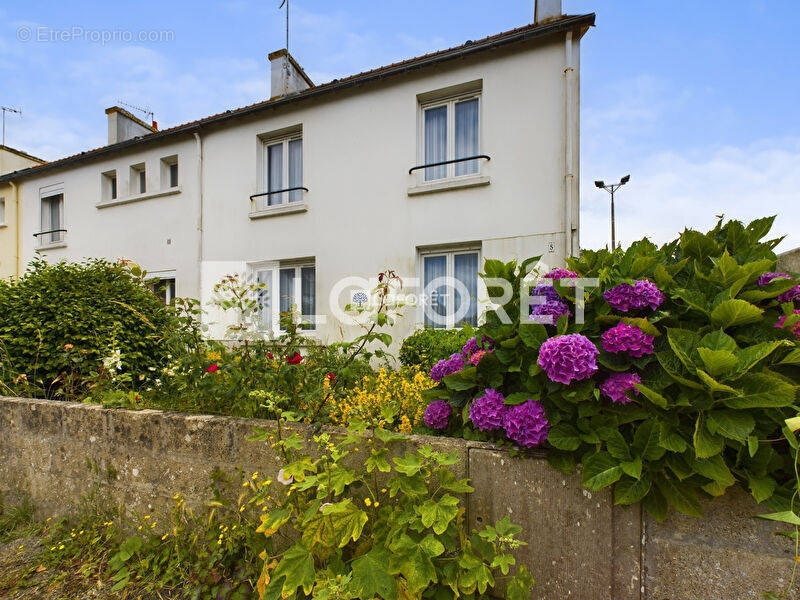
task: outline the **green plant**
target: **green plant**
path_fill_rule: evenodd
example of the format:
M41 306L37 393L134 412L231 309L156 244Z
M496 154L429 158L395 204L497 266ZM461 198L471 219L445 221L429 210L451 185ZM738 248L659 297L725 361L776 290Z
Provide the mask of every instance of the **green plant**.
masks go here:
M625 250L588 252L567 262L579 277L596 278L600 285L576 300L574 287L556 285L556 291L573 312L582 306L586 322L576 323L563 316L552 326L530 321L530 309L517 294L497 311L490 312L480 332L494 340L494 352L446 377L431 397L445 399L460 410L452 430L480 437L497 438L500 434L473 431L469 408L487 387L502 392L506 406L540 402L549 421L548 458L552 465L569 473L581 461L583 484L594 491L613 485L616 504L628 505L640 501L652 517L664 519L670 506L688 515L701 516L701 499L718 496L735 483L747 488L756 500L785 511L796 489L791 448L798 444L783 422L794 413L800 374L800 347L789 329L798 319L791 304L776 299L797 283L783 277L759 286L759 276L776 268L773 249L779 240L764 240L774 220L761 219L748 224L721 221L708 234L686 229L680 238L660 248L644 239ZM576 381L561 383L542 367L541 347L562 335L573 334L598 355L581 357L585 371ZM644 280L657 284L665 297L637 310L622 313L606 299L610 289ZM520 264L485 261L486 276L507 280L518 293L537 260ZM602 337L621 322L645 342L634 354L616 349ZM618 398L601 391L615 372L641 379ZM489 286L490 297L500 297L500 290ZM777 327L780 316L787 316L785 327ZM511 317L511 323L501 320L503 311Z
M424 328L417 330L403 341L399 354L399 358L402 364L408 366L417 366L425 372L429 372L435 363L448 357L455 353L459 353L464 345L474 334L474 329L468 326L458 329L446 329Z
M34 534L40 528L35 520L35 509L26 495L22 495L20 499L17 503L10 505L6 503L2 493L0 493L0 543L5 543L12 540Z
M108 367L103 362L115 357L115 371L142 374L143 382L149 379L150 370L160 366L166 353L163 340L175 323L172 314L146 286L144 280L146 273L131 263L112 263L97 259L76 263L47 264L43 259L37 257L19 280L0 281L0 361L2 365L2 380L8 391L59 398L80 399L87 391L89 379ZM134 386L139 385L139 380L130 382Z
M463 495L473 492L466 479L458 479L450 468L459 459L454 455L437 452L426 446L390 459L391 446L404 437L379 429L365 440L363 426L340 436L325 433L314 436L314 455L303 452L303 440L296 432L285 438L281 424L298 419L293 413L281 412L276 432L260 431L252 439L274 443L285 465L273 481L252 484L259 500L271 508L263 516L259 531L271 540L279 540L283 543L265 552L263 569L257 588L262 599L295 598L368 599L483 597L495 584L494 572L508 574L515 561L510 551L523 544L513 537L522 530L507 519L465 535ZM525 567L520 567L508 585L508 600L528 599L533 580ZM285 494L274 490L284 484ZM266 500L274 496L278 499L272 505Z

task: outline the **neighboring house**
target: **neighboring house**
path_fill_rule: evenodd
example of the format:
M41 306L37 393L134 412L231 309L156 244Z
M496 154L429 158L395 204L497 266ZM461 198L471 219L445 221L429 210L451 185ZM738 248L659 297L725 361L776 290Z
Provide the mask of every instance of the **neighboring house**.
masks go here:
M486 294L478 274L484 258L517 259L543 254L548 264L557 264L579 248L579 99L580 39L594 23L594 15L564 16L558 1L540 2L535 23L477 41L316 86L285 49L271 54L271 99L158 132L116 106L108 110L110 145L0 178L20 185L23 207L23 259L28 262L38 250L50 261L96 256L131 258L163 281L161 294L198 297L208 306L215 282L232 272L269 286L261 298L264 324L277 330L278 312L292 305L327 319L314 325L315 335L328 340L353 333L333 319L328 301L333 294L342 306L365 282L342 282L349 277L372 278L389 267L405 278L408 291L417 293L443 275L460 281L458 289L441 288L432 313L409 312L401 335L424 323L445 327L478 320Z
M17 276L23 266L20 259L21 243L19 225L18 194L19 186L11 180L0 182L0 279ZM44 161L19 150L0 144L0 176L44 163Z

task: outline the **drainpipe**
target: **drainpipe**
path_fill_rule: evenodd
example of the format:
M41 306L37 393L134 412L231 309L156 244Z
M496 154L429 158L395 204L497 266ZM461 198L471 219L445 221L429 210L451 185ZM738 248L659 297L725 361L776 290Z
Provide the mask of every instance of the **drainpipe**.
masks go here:
M13 181L9 181L9 184L13 187L15 202L15 219L16 223L15 230L16 239L15 243L16 251L16 267L15 276L19 277L21 270L21 212L19 192L19 186Z
M565 164L564 185L565 193L564 206L565 216L564 220L565 232L565 257L573 256L573 205L574 167L575 123L573 123L573 112L575 73L573 55L573 32L569 30L566 34L565 53L565 138Z
M197 223L198 239L197 258L198 262L197 267L198 284L197 293L199 298L201 294L201 283L202 272L201 267L203 260L203 237L204 233L203 228L204 201L203 194L203 155L202 140L199 133L195 132L193 134L196 142L197 156L197 174L198 196L198 212Z

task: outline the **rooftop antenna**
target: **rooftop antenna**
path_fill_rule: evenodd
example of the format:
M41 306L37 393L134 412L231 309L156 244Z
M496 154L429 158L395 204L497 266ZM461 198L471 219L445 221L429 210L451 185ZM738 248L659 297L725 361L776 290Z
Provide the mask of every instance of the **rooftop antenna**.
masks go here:
M140 112L145 115L145 117L151 124L155 124L154 116L154 112L148 107L144 108L134 105L130 104L118 99L118 103L129 108L136 110Z
M289 0L282 0L278 10L286 6L286 40L285 47L287 55L284 65L285 74L283 83L284 87L283 92L285 95L288 91L289 71Z
M22 113L21 108L20 110L4 106L0 107L2 111L2 145L5 146L5 120L7 112L13 113L21 115Z

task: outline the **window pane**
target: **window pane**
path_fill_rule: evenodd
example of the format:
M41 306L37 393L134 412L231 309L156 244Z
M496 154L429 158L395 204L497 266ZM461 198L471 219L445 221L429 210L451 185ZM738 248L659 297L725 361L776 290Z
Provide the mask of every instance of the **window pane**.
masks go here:
M288 166L289 172L289 187L301 187L303 184L302 139L289 141L289 162ZM289 193L289 201L294 202L302 200L303 194L303 190L296 190Z
M170 165L170 187L178 187L178 164L176 163Z
M478 137L479 127L479 103L477 98L455 104L455 158L464 158L477 155L479 151ZM477 173L479 167L477 159L455 164L455 176Z
M460 286L455 286L455 313L458 318L457 326L465 323L473 326L477 326L477 293L478 271L478 253L469 253L467 254L458 254L454 256L454 275L456 280L464 284L468 293L465 298L459 290ZM466 311L463 315L461 311Z
M283 189L283 144L275 144L268 147L267 151L268 157L268 174L267 191L269 192ZM275 194L267 196L267 205L269 206L283 203L283 194Z
M296 304L294 289L295 275L295 268L280 269L279 276L280 310L281 313L288 313L292 311L292 306Z
M139 171L139 192L141 193L145 193L146 191L146 173L143 169L142 171Z
M59 242L63 240L63 232L53 231L62 228L61 221L61 209L63 194L42 199L41 204L41 232L49 231L52 232L40 237L40 241L45 244L50 243Z
M436 107L425 111L425 164L429 164L447 160L447 106ZM430 167L425 169L425 181L438 179L446 177L447 171L447 166L443 165L436 167Z
M437 282L436 287L429 287L430 283L439 278L445 278L447 274L447 256L429 256L424 258L424 293L428 295L424 308L425 314L425 326L439 328L446 328L446 319L448 312L447 290L446 281Z
M116 199L117 197L117 180L115 176L110 177L110 195L111 199Z
M257 272L257 283L263 287L258 290L259 319L262 326L267 329L272 329L272 323L271 295L272 277L272 270L262 270Z
M5 200L2 198L0 198L0 223L5 223Z
M314 318L316 313L315 290L315 267L303 267L301 270L301 294L302 298L301 305L301 321L305 322L301 326L302 329L315 330L315 325Z

